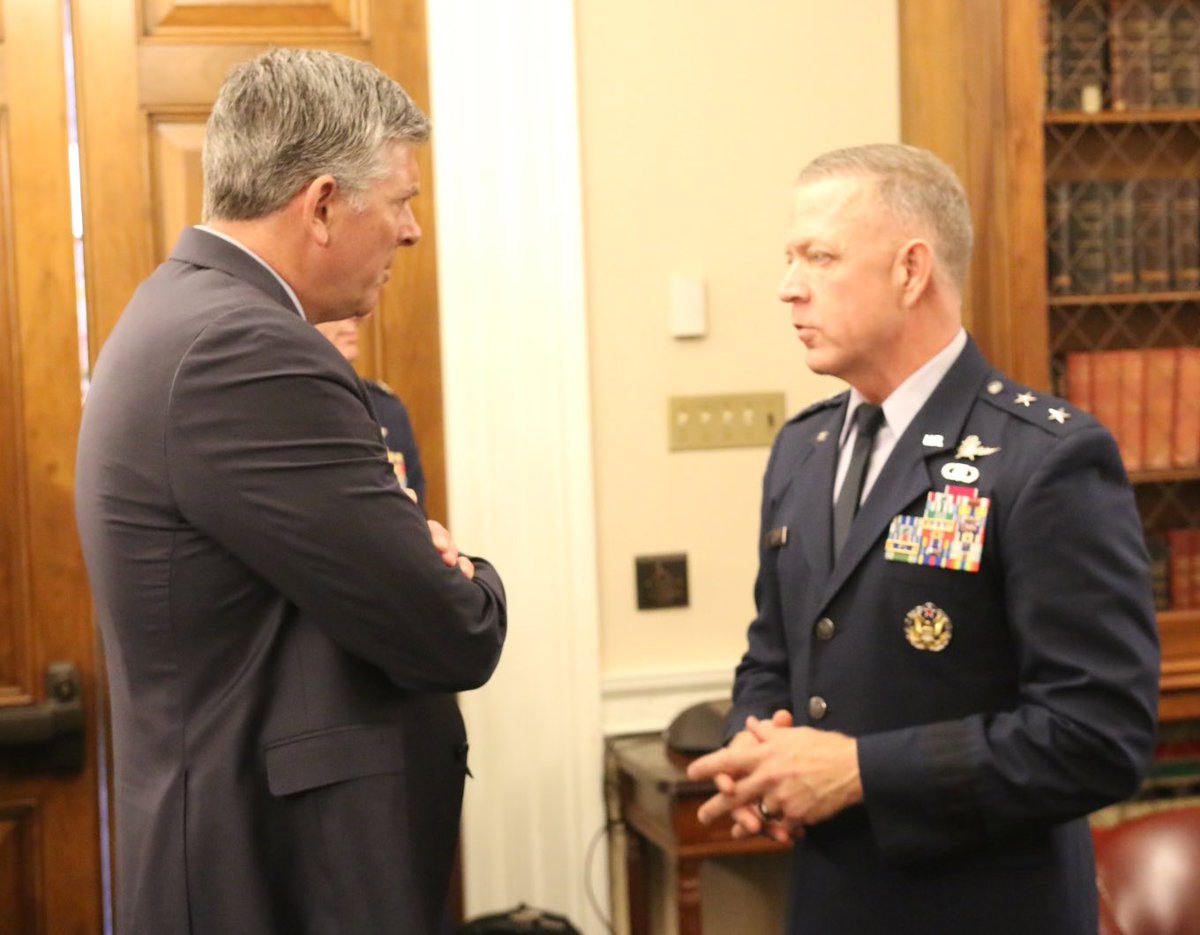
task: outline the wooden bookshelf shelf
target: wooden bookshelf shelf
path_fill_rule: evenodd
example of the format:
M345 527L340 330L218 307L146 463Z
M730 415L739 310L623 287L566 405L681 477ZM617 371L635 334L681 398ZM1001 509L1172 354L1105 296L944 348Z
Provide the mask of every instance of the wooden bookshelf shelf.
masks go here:
M1109 110L1092 113L1081 111L1046 111L1044 123L1058 125L1181 123L1200 122L1200 108L1179 108L1167 109L1116 111Z
M1200 290L1144 293L1140 292L1122 293L1087 294L1058 295L1048 296L1046 304L1050 307L1062 307L1096 305L1167 304L1189 302L1200 302Z
M1166 469L1158 470L1144 470L1130 471L1129 476L1132 484L1154 484L1188 482L1200 480L1200 465L1191 467ZM1200 621L1200 612L1196 617Z

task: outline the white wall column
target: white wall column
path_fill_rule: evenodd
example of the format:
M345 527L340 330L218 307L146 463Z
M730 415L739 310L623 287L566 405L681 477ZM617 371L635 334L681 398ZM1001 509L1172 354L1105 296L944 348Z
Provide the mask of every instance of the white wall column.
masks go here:
M573 3L567 0L429 0L428 17L447 451L451 531L463 548L493 559L508 588L509 638L497 674L485 689L461 696L472 747L463 827L467 915L507 908L521 900L568 915L585 933L604 930L588 903L585 861L590 843L603 826L596 552ZM596 848L590 883L607 914L606 849Z

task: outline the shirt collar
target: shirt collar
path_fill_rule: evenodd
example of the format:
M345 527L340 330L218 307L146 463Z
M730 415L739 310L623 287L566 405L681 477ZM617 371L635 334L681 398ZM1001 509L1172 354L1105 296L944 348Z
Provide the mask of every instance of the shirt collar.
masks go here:
M297 295L291 287L267 262L253 251L237 240L226 234L200 223L196 228L221 239L231 244L246 253L271 273L288 295L301 318L307 319L305 313Z
M886 426L896 438L900 437L951 368L967 343L966 329L961 328L948 345L902 382L882 403ZM844 443L858 406L865 401L857 389L851 388L849 400L840 440Z

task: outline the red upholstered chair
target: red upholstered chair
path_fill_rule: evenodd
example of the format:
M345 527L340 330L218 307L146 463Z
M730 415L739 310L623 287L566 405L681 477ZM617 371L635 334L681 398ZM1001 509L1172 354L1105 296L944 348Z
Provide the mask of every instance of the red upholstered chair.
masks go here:
M1094 830L1101 916L1100 935L1200 935L1200 808L1192 807L1159 812L1127 820L1111 828Z

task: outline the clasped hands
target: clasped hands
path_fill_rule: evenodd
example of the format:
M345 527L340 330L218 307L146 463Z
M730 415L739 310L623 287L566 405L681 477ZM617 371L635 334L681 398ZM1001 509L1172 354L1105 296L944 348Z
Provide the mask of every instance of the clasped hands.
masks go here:
M805 826L816 824L859 802L863 796L855 738L836 732L794 726L790 712L781 709L768 721L749 716L745 727L725 748L692 761L687 770L690 780L713 779L718 791L699 808L698 819L705 825L728 813L734 821L733 836L739 838L762 834L782 843L803 835Z

